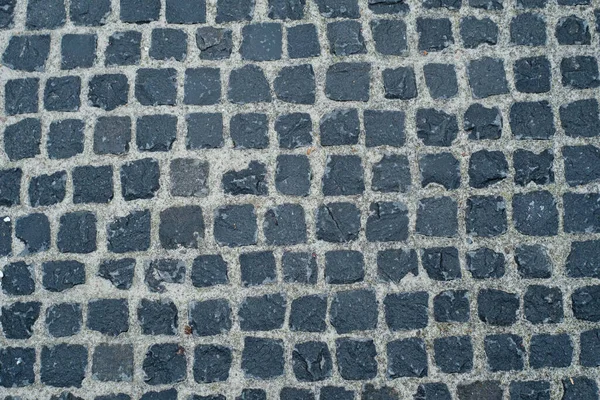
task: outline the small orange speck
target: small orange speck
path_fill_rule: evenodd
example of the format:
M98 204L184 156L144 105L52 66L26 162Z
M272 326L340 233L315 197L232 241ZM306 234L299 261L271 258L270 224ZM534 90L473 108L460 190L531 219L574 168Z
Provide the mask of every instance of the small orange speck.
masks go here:
M187 336L188 335L192 334L193 330L194 329L190 326L186 325L184 328L184 332Z
M314 151L314 147L311 147L307 149L306 154L309 155Z
M426 56L427 54L428 56L428 52L424 50L422 54Z

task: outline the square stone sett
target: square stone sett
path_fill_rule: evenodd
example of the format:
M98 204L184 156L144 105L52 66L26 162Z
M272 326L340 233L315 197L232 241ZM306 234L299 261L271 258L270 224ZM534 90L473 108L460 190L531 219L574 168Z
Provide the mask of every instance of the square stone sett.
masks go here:
M97 38L96 34L66 34L62 36L61 45L61 69L68 70L79 68L91 68L94 64L96 60L96 56ZM73 8L73 3L70 4Z
M224 173L222 179L222 185L224 193L234 195L244 195L246 194L260 196L264 196L268 195L267 178L267 172L266 165L257 161L252 161L248 164L248 168L242 169L238 171L234 170L231 170Z
M475 8L486 10L501 10L504 8L503 5L503 0L469 0L469 6Z
M319 124L321 144L323 146L350 145L358 144L360 129L360 123L357 109L336 109L322 116Z
M141 57L141 44L142 34L138 31L131 30L116 32L109 37L107 46L105 52L105 66L117 66L136 65L140 63Z
M0 372L0 386L5 388L24 387L32 385L35 381L34 365L36 356L34 348L14 347L5 347L0 350L0 365L2 365ZM10 396L6 399L13 399Z
M82 323L82 308L80 304L74 303L58 303L50 306L46 309L45 322L48 333L53 337L67 337L75 335L81 331Z
M269 143L268 130L268 118L266 114L258 113L244 113L234 115L230 121L230 136L234 146L234 148L243 149L263 149L267 148Z
M400 202L375 202L370 204L369 213L366 224L366 239L370 242L384 242L405 241L408 237L408 210L405 204Z
M565 193L563 196L563 207L564 213L563 217L564 231L568 233L595 233L600 232L600 222L598 215L600 212L600 195L596 193L578 194L580 193Z
M469 140L498 140L501 136L503 123L501 114L498 107L487 108L480 104L472 104L466 111L464 115L464 129L469 132Z
M2 8L0 8L0 29L10 28L13 26L14 16L14 11L16 4L16 0L3 0L1 4L2 4Z
M142 335L176 335L178 327L178 311L176 305L170 299L162 298L158 300L142 299L137 308L137 318L141 328Z
M134 211L122 217L115 218L107 225L107 247L109 251L116 253L122 253L148 250L150 246L151 216L149 210Z
M175 115L164 114L160 115L148 115L137 118L136 137L137 146L140 151L157 152L165 152L170 150L177 136L177 118Z
M457 235L458 227L458 223L457 214L458 210L457 203L454 199L444 196L439 197L423 198L419 200L417 205L416 228L416 232L422 235L428 236L447 237L452 237Z
M285 362L284 355L284 345L282 340L246 336L244 339L244 346L242 353L241 367L246 377L262 380L274 379L279 376L283 375Z
M172 384L184 381L187 376L187 364L186 355L180 351L182 347L176 343L159 343L151 345L146 353L142 366L144 374L144 383L151 385L161 385Z
M243 59L255 61L270 61L280 59L282 54L282 27L280 23L255 23L242 26L242 40L240 48L240 53Z
M107 280L116 288L122 290L126 290L130 289L133 283L136 261L132 258L125 258L121 259L107 259L100 262L98 269L97 276L101 277Z
M160 0L120 0L120 18L122 22L129 23L135 23L140 24L147 23L158 20L161 12L161 4Z
M285 102L295 104L314 104L316 88L314 71L311 64L305 64L301 65L284 67L280 69L278 74L274 81L274 91L278 99Z
M193 105L210 105L218 103L221 97L221 89L220 68L205 68L187 68L185 74L184 99L184 104Z
M292 366L294 374L297 380L301 382L313 382L322 381L330 377L332 373L332 360L331 355L326 343L313 341L311 342L305 342L296 344L292 353ZM321 388L321 395L322 397L324 388Z
M549 101L543 100L535 102L514 102L510 109L510 125L513 136L517 139L526 139L541 140L550 139L554 136L556 129L554 123L553 114Z
M20 194L22 171L20 168L8 169L0 170L0 206L9 207L20 204Z
M60 252L65 253L74 253L87 254L95 251L97 247L96 244L96 217L94 213L87 211L77 211L64 214L60 218L59 230L57 236L57 246Z
M373 340L367 339L340 338L336 340L336 355L338 370L343 379L352 381L363 380L368 380L374 378L377 374L377 362L376 358L377 354L376 348Z
M280 148L287 149L292 149L306 146L310 146L313 142L312 133L312 120L310 114L306 113L293 113L287 114L279 115L275 121L274 127L277 134Z
M42 284L45 289L51 292L61 292L72 288L78 285L84 284L86 280L85 271L85 264L72 260L64 260L62 261L50 261L42 263Z
M451 190L459 188L461 180L460 169L460 162L450 153L435 153L433 154L426 154L419 157L419 168L421 176L421 186L426 187L431 184L437 184L443 186L446 190Z
M476 400L484 398L491 400L502 400L504 392L503 387L500 386L500 380L485 381L476 381L472 383L460 384L457 385L457 392L460 400Z
M292 20L299 20L303 19L304 15L304 9L306 4L306 0L269 0L268 5L268 14L269 18L273 19Z
M0 217L0 256L10 256L12 252L12 223L9 221L4 221L5 217Z
M189 24L206 23L206 0L167 0L166 3L165 15L167 23L172 24Z
M367 102L370 97L370 80L371 64L364 62L342 62L330 65L326 73L325 94L330 100L337 101L356 101Z
M545 8L547 4L547 0L517 0L517 7L525 9L538 9ZM564 0L559 0L562 1ZM585 1L587 0L582 0Z
M79 110L80 104L81 78L74 76L67 76L65 77L60 77L50 78L47 80L44 92L44 106L47 111L52 111L73 112Z
M562 77L562 82L563 86L570 87L576 89L588 89L600 87L600 76L598 70L598 63L595 57L589 56L576 56L574 57L568 57L561 60L560 68Z
M545 46L547 39L545 18L541 15L537 13L526 12L513 17L510 24L510 40L512 44L524 46Z
M168 28L158 28L152 30L151 39L151 46L149 52L150 57L157 60L170 60L181 61L185 60L187 53L187 34L183 30Z
M287 47L288 55L291 59L317 57L321 54L320 45L316 26L312 24L301 24L303 25L298 25L287 27Z
M348 390L342 387L328 386L323 386L320 391L320 395L319 400L353 400L355 397L355 392L352 390Z
M18 79L8 80L5 85L4 90L5 111L7 115L15 115L31 113L38 113L38 100L39 78L25 78L23 79Z
M513 66L515 84L515 88L520 92L529 93L545 93L551 90L551 68L550 61L544 56L537 56L518 59Z
M32 158L40 154L41 132L41 123L39 119L27 118L11 125L7 125L4 131L4 150L10 161L17 161L23 159Z
M405 22L401 20L381 19L376 19L370 22L370 26L374 43L375 43L375 50L381 54L386 55L403 55L408 49L408 45L406 31L406 26Z
M585 286L575 290L571 296L573 313L576 318L580 320L587 321L596 322L600 321L600 314L598 311L598 306L600 303L600 285L592 285L590 286Z
M441 372L449 374L467 373L473 369L473 348L470 336L451 336L449 337L443 337L434 339L434 357L436 366Z
M192 113L186 115L187 132L186 141L186 148L190 150L219 148L223 146L224 142L223 135L223 119L221 113Z
M445 383L437 382L431 383L425 383L419 385L416 392L414 396L415 400L453 400L447 385Z
M420 378L428 375L428 367L427 354L424 341L420 338L408 338L406 339L401 339L388 342L386 347L388 360L387 371L387 376L391 379L406 377Z
M34 325L39 317L40 314L41 302L16 302L4 305L0 310L0 323L5 339L28 339L32 337L34 333Z
M513 334L498 334L486 336L484 340L484 347L487 360L487 365L490 371L494 372L503 371L518 371L523 370L526 351L521 337Z
M488 324L498 326L509 326L515 323L517 319L517 314L520 306L519 295L495 289L483 289L479 291L477 298L478 314L480 320Z
M64 0L30 0L27 2L26 21L25 26L30 30L56 29L64 25L66 21L66 12Z
M120 174L122 193L123 198L127 201L139 199L148 199L153 197L160 187L159 181L160 171L158 161L150 158L137 160L121 165Z
M360 22L351 20L342 20L340 21L331 22L327 24L327 36L331 54L339 56L347 56L355 54L363 54L367 52L365 45Z
M395 69L387 69L383 70L382 75L384 86L384 97L387 99L392 99L409 100L417 97L418 92L415 75L413 67L399 67Z
M422 329L428 326L428 304L429 294L426 292L411 292L409 293L395 293L386 295L384 300L385 320L388 327L391 331L401 331Z
M88 363L88 349L82 345L72 344L63 344L65 343L52 346L43 346L41 351L40 374L40 379L43 384L54 387L81 387L85 374Z
M140 398L140 400L177 400L177 395L178 393L176 389L167 389L169 390L157 391L149 391L143 394Z
M575 400L579 399L584 400L596 400L598 397L598 386L595 380L585 377L574 377L572 378L566 378L562 380L563 394L564 400Z
M186 197L203 197L207 196L209 192L208 185L209 166L208 162L196 159L188 158L179 158L171 161L170 166L170 176L171 186L170 190L172 195Z
M406 156L393 154L387 155L384 154L380 161L373 165L371 187L373 191L386 193L397 192L405 193L409 191L411 187L411 177L409 163Z
M196 32L196 44L200 52L199 56L201 60L220 60L229 58L231 54L233 45L232 36L232 30L223 28L207 27L199 27Z
M20 240L25 247L21 254L22 255L26 255L34 253L46 251L50 247L51 239L50 225L47 215L40 213L35 213L16 218L15 231L15 237Z
M246 297L239 307L238 314L238 318L240 322L240 329L243 331L269 331L283 328L286 311L286 299L282 294L276 293L260 296Z
M127 116L105 116L97 118L94 130L93 149L95 154L104 155L112 154L117 155L129 153L129 146L131 139L131 119Z
M408 250L402 249L390 249L388 250L382 250L377 252L377 272L379 279L385 282L392 282L399 283L409 272L414 276L418 276L418 263L416 251L413 249Z
M416 113L417 136L422 141L425 146L451 147L453 141L457 138L458 132L458 126L456 114L449 114L441 110L430 108L423 109L419 108Z
M490 18L485 18L479 19L473 16L470 16L461 18L460 25L460 32L463 44L465 48L473 49L486 44L492 46L497 44L499 32L498 26Z
M543 279L552 277L553 264L550 256L547 250L544 246L539 244L527 245L523 244L515 248L515 262L517 266L517 271L522 278L529 279Z
M374 330L377 326L378 304L374 291L360 289L358 290L352 290L336 292L333 297L329 314L330 323L335 329L338 334L343 334L358 331Z
M554 173L553 168L554 156L552 150L545 150L537 154L528 150L518 149L513 152L513 166L515 170L514 180L517 185L526 186L532 182L539 185L549 184L554 182ZM565 147L563 147L563 156L565 159L565 170L568 171L567 158L565 151Z
M330 155L327 159L322 182L322 191L324 196L343 196L359 194L363 193L365 189L364 180L364 173L362 165L362 161L359 156L349 155Z
M600 170L597 169L600 162L600 149L591 145L585 145L583 146L566 146L562 148L565 170L565 179L570 186L584 185L596 181L600 178Z
M192 264L192 271L191 275L192 283L195 287L208 287L218 285L225 285L229 283L229 278L227 270L227 264L223 258L223 257L217 254L205 254L207 255L202 255L195 258Z
M217 0L217 12L215 20L217 24L236 21L248 21L252 20L254 12L255 0Z
M70 119L55 121L51 122L47 135L47 150L49 159L66 159L82 153L84 149L84 136L85 124L82 120Z
M564 316L562 294L560 288L556 288L537 285L532 285L528 287L523 299L524 307L524 314L526 319L533 324L542 324L559 323L563 321Z
M446 18L441 18L437 19L433 18L417 18L417 31L419 35L418 48L421 51L440 51L448 47L454 43L450 20Z
M425 79L430 95L434 99L448 99L454 97L458 92L458 86L455 68L453 64L442 64L433 63L424 65L423 70Z
M492 237L504 234L508 228L506 206L504 198L500 196L472 196L467 199L467 204L465 220L467 234L482 237Z
M434 247L432 248L422 249L421 254L422 266L426 271L430 279L437 281L448 281L460 279L462 277L459 260L458 249L454 247Z
M66 391L62 391L60 394L51 396L49 400L83 400L83 399L74 395L70 392Z
M223 206L215 210L213 234L216 242L221 246L236 247L252 245L257 244L257 221L254 206L250 204L243 204L241 205L231 205Z
M291 304L291 308L289 320L289 327L291 331L298 332L324 332L326 329L327 295L309 295L294 299ZM309 367L308 372L312 371Z
M106 111L111 111L119 107L126 105L128 101L129 84L126 75L122 74L105 74L103 75L95 75L90 79L88 87L88 98L90 106L100 108Z
M159 237L161 245L164 249L193 248L198 248L203 240L205 227L202 210L200 206L188 205L190 206L173 207L163 210L160 214Z
M92 378L99 381L106 382L119 382L123 381L130 382L133 380L134 365L133 346L125 344L110 344L104 343L95 347L92 362Z
M267 395L266 391L262 389L258 389L246 388L247 389L242 389L241 393L242 394L234 399L239 400L265 400L267 399Z
M462 4L462 0L426 0L423 4L424 9L428 9L445 8L449 10L457 10L461 8Z
M151 292L162 293L166 292L167 289L163 283L171 283L180 284L184 283L186 274L186 266L184 262L178 259L166 258L161 258L149 262L146 268L144 280L146 284Z
M353 241L358 238L360 227L360 211L353 203L340 202L335 203L330 203L322 205L318 208L317 213L316 231L317 239L329 242L340 243Z
M283 281L287 283L312 284L316 284L318 272L316 254L303 252L293 252L285 251L282 256L281 261L283 273Z
M22 261L18 261L5 265L2 271L3 274L1 280L2 291L6 294L12 296L20 296L32 294L35 290L35 282L32 273L32 266Z
M600 329L593 329L586 331L582 332L580 336L580 343L581 349L579 362L581 366L588 367L595 367L600 366Z
M438 322L455 322L460 323L469 322L470 318L470 296L468 291L464 290L446 290L435 296L433 300L434 312L434 319Z
M295 204L282 204L268 210L265 214L263 226L263 230L267 244L274 245L292 245L307 242L307 229L306 225L305 212L301 205Z
M386 145L396 147L402 147L405 143L405 115L403 111L381 110L365 110L363 114L365 134L365 143L367 147L373 147ZM355 136L358 138L358 134Z
M531 337L529 352L529 364L532 369L551 368L564 368L571 365L573 354L573 345L570 336L566 334L559 334L555 335L547 334L536 334Z
M279 155L277 158L277 165L275 173L275 184L277 191L284 195L297 196L307 196L310 191L310 186L312 175L309 161L307 156L302 155Z
M116 336L129 330L129 321L128 303L126 299L97 299L88 302L87 327L92 330L97 331L105 335Z
M77 26L100 26L105 24L112 11L110 0L72 0L70 3L69 16L72 23Z
M597 99L585 99L576 101L566 104L560 106L559 113L562 127L566 135L572 137L591 137L600 136L600 114Z
M194 363L193 367L194 379L197 383L209 383L227 381L229 377L229 372L232 362L232 350L227 347L216 345L209 345L199 344L194 351Z
M190 326L195 336L210 336L222 334L230 331L232 326L231 313L231 307L229 303L226 299L213 299L202 301L191 301L189 305L188 317Z
M315 0L318 6L319 11L322 16L326 18L351 18L355 19L360 17L360 11L358 3L358 0Z
M272 251L263 251L259 252L241 253L239 259L242 285L248 287L272 283L277 280L276 265L275 259Z
M329 284L349 284L359 282L363 280L365 275L365 271L364 258L362 253L358 251L348 250L339 250L335 251L329 251L325 253L325 282Z
M591 37L587 21L574 15L560 18L556 25L555 34L559 45L591 45Z
M114 393L112 394L97 396L93 399L95 400L131 400L131 398L129 395L122 393Z
M565 266L567 276L575 278L580 277L600 277L600 263L597 255L600 254L600 241L594 240L588 240L586 241L573 241L571 244L571 249L566 261Z
M470 61L467 67L467 74L472 93L473 98L477 99L509 93L508 85L504 68L504 63L502 59L497 59L489 57L482 58Z
M140 104L148 106L167 105L175 105L177 94L177 72L174 68L158 69L142 68L137 70L135 86L135 95Z
M107 203L111 201L113 197L113 175L112 166L108 165L106 166L85 166L75 167L72 172L73 188L73 203L77 204L84 203Z
M28 72L32 72L36 71L43 72L45 69L45 65L49 54L51 41L49 33L44 35L12 35L2 57L2 64L7 67L16 70L20 70Z

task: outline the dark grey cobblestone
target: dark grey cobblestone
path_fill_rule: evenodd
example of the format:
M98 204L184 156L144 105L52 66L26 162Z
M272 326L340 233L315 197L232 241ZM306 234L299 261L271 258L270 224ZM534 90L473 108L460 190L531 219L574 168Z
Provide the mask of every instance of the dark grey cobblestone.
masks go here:
M0 0L0 400L23 400L317 400L599 400L600 355L600 166L599 66L600 2L587 0Z

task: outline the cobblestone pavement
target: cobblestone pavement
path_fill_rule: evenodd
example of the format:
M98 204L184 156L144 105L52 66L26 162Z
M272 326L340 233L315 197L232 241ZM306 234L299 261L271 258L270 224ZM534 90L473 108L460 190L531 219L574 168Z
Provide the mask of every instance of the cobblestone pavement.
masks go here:
M0 270L0 399L171 400L401 400L599 400L600 365L600 141L599 92L600 0L92 0L0 0Z

